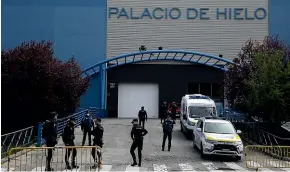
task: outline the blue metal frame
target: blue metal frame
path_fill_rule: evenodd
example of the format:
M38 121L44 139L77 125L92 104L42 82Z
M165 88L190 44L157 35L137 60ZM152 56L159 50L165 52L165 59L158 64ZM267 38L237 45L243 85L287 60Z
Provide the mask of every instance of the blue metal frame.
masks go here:
M218 57L213 55L201 53L199 52L190 51L176 50L153 50L151 51L147 51L131 53L122 55L102 61L95 64L94 65L87 68L83 71L83 76L90 76L94 74L99 73L101 68L101 65L104 65L105 70L111 68L126 64L139 63L137 62L148 61L175 61L186 62L203 65L215 68L220 70L227 71L227 67L229 64L233 64L233 62L224 58ZM167 57L171 54L175 54L174 55L173 57ZM110 65L110 66L107 64L113 63L114 61L114 65ZM206 59L205 61L201 62L203 60L201 59ZM214 63L209 61L214 60ZM149 57L144 57L146 55ZM218 64L218 63L222 63L223 64Z
M127 54L122 55L102 61L88 68L83 71L83 76L85 77L100 73L100 82L101 98L100 96L101 102L101 109L103 109L103 113L105 113L106 105L106 70L112 68L127 64L131 64L140 62L145 61L173 61L186 62L190 63L203 65L215 68L223 71L227 71L227 66L234 63L233 62L223 58L212 55L192 51L174 50L155 50L151 51L146 51L138 52Z

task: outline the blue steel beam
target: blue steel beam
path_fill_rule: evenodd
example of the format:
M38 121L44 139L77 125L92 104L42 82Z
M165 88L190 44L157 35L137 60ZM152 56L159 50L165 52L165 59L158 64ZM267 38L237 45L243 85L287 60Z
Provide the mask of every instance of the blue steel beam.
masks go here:
M105 64L99 64L100 78L101 83L100 81L101 95L101 108L103 109L107 108L105 107L106 103L106 96L105 98L106 94L105 96L106 90L106 69Z
M138 52L127 54L122 55L112 58L99 62L92 66L84 70L83 72L86 72L93 69L94 68L103 64L105 65L116 60L117 64L112 65L108 68L116 67L125 64L129 64L136 63L144 61L155 61L168 60L179 61L188 62L196 64L199 64L216 68L220 70L227 71L226 65L233 64L233 62L224 58L219 57L212 55L192 51L174 50L154 50L150 51L146 51ZM216 60L217 62L213 64L208 64L209 59L205 62L199 62L199 61L202 57L206 57L207 58ZM196 55L201 57L197 60L192 60L192 58ZM180 59L176 58L175 58L177 54L183 54L183 55ZM141 60L134 59L137 55L141 55ZM173 58L168 58L166 57L170 54L175 54ZM183 58L187 55L192 55L190 59L185 59ZM143 56L147 54L151 55L149 56L151 57L143 59ZM166 54L165 58L159 58L160 54ZM123 63L119 62L119 60L126 58L125 63ZM151 58L152 54L154 57L154 54L158 54L158 58ZM227 64L221 65L217 65L218 62L223 62ZM129 57L133 57L133 60L128 60ZM101 71L101 70L98 71L94 73L97 73Z
M109 66L105 69L108 69L116 67L123 65L130 64L132 64L145 61L159 61L161 60L153 59L144 59L142 60L135 60L133 63L133 61L125 63L123 62L124 63L114 64ZM206 64L198 62L197 62L194 64L199 64L211 67L224 71L227 71L222 67L217 65L215 66L211 66L210 64ZM163 59L163 61L181 61L178 59Z

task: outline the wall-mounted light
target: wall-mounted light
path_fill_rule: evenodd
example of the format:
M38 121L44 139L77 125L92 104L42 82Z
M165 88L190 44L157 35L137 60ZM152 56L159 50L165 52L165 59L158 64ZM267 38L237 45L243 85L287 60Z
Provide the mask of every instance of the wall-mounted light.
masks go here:
M146 46L142 45L139 47L139 51L141 52L142 51L146 51L147 50Z
M224 56L221 54L219 54L219 57L222 58Z
M162 47L158 47L158 50L162 50L164 48Z

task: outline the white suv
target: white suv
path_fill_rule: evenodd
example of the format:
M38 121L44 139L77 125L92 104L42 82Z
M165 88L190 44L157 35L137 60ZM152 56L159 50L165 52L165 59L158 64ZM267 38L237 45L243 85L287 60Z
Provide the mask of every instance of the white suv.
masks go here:
M240 160L243 154L243 144L238 134L242 132L239 130L236 131L232 123L226 120L218 119L214 119L200 118L195 126L195 128L193 131L193 146L199 149L201 153L202 159L207 155L216 155L231 156L237 158L237 160Z

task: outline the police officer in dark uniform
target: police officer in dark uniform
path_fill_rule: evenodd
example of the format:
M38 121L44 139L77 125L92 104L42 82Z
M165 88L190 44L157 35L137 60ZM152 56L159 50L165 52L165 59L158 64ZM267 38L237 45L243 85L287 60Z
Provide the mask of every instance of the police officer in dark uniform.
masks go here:
M141 110L140 109L138 114L139 120L139 124L140 126L142 122L143 129L145 126L145 119L147 122L147 112L145 111L143 106L142 105Z
M86 114L81 123L81 130L83 131L83 135L82 146L84 146L86 139L87 134L88 136L89 147L90 145L91 147L91 132L94 126L93 120L88 110L86 113Z
M133 160L133 164L130 165L133 166L137 165L136 156L134 152L137 147L138 149L138 155L139 163L138 165L140 168L142 159L143 140L144 139L143 137L149 132L140 125L138 125L138 121L139 120L135 119L131 122L133 125L131 132L131 137L133 141L132 145L131 146L130 152L132 156Z
M101 120L102 119L98 118L97 119L95 122L95 127L93 131L92 132L93 137L94 135L93 142L93 146L100 146L98 147L102 148L104 143L103 142L103 137L104 129L101 124ZM99 168L102 168L102 157L101 150L97 151L98 158L99 160L99 164L97 164ZM94 161L95 162L96 162L96 148L92 148L92 154ZM96 168L97 167L96 164L94 164L92 168Z
M64 132L62 136L63 140L63 141L65 144L65 146L75 146L74 140L75 138L74 130L76 123L74 118L70 118L65 128L64 127ZM77 152L76 148L68 148L70 149L66 149L65 157L66 167L68 169L78 168L75 161L77 153ZM70 166L69 161L70 156L71 152L72 150L72 166Z
M164 151L165 143L168 136L168 151L170 151L171 145L172 134L173 128L173 121L170 117L170 115L167 115L167 117L163 123L163 138L162 147L162 151Z
M48 147L54 147L57 143L57 118L58 114L55 112L51 112L49 115L49 120L48 120L44 123L43 128L42 135L43 139L45 139L47 148ZM53 171L53 168L51 168L52 153L53 149L48 149L48 154L46 160L46 166L45 171Z

